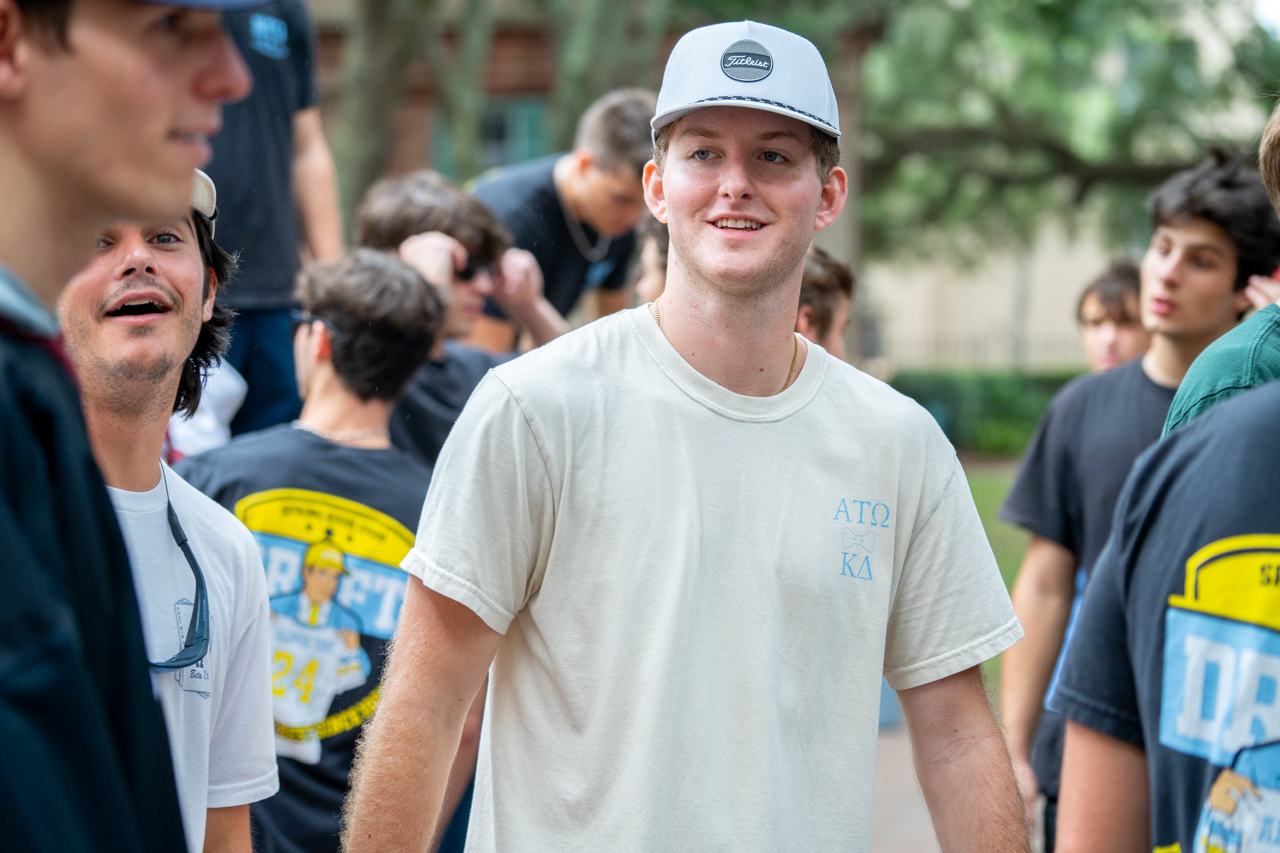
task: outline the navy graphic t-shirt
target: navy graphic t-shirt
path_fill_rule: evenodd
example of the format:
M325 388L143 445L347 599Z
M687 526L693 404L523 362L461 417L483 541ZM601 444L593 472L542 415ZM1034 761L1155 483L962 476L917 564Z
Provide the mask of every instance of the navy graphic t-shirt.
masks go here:
M1142 451L1158 440L1176 390L1156 384L1147 376L1139 359L1106 372L1073 380L1056 395L1024 455L1019 473L1000 513L1000 518L1064 546L1077 557L1077 606L1085 581L1109 535L1115 504L1131 466ZM1031 760L1041 789L1050 796L1057 796L1064 724L1061 717L1047 708L1043 713L1033 743Z
M224 24L252 72L254 88L245 100L223 107L223 130L212 139L213 157L205 169L217 186L218 203L217 240L222 247L241 256L238 275L229 283L226 302L236 308L279 308L291 305L294 278L299 269L299 231L292 191L293 119L296 112L316 105L314 32L305 3L300 0L274 0L249 9L224 12Z
M340 813L361 724L374 713L387 643L395 629L408 578L398 565L411 546L432 472L402 449L361 449L339 445L288 424L238 437L226 446L185 460L175 468L189 482L236 514L257 540L263 557L272 614L272 681L280 792L251 806L257 849L268 851L337 851Z
M1071 720L1146 750L1151 786L1151 847L1168 853L1217 850L1244 853L1280 850L1280 381L1247 392L1197 418L1143 455L1135 466L1117 506L1114 531L1095 567L1057 688L1049 700Z
M544 295L562 316L567 316L585 291L595 288L616 289L625 286L628 266L635 246L634 233L613 239L605 256L599 262L589 263L574 244L553 180L554 165L562 153L506 168L480 180L472 193L495 213L513 233L516 246L533 253L544 276ZM599 238L589 226L582 224L588 244L595 246ZM505 316L490 299L485 308L487 314L500 318Z

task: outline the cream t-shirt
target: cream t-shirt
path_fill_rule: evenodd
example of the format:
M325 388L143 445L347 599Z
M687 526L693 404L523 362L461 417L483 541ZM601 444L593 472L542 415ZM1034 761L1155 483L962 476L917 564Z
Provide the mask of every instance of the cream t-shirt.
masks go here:
M810 344L808 359L792 387L767 399L739 396L701 376L678 355L644 307L601 320L490 372L473 395L444 447L431 482L415 546L402 565L431 588L464 604L504 636L492 668L468 841L472 851L869 850L880 678L903 690L971 668L1022 636L955 453L931 417L913 401Z

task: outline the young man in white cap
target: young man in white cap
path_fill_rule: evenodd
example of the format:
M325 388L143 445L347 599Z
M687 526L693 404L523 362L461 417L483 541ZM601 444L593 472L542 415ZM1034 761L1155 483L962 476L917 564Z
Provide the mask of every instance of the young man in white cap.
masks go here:
M183 847L182 828L161 712L152 695L138 610L123 540L89 446L75 384L65 361L51 310L68 279L89 259L100 229L121 218L151 221L184 215L191 202L193 173L209 156L208 137L218 132L221 104L245 96L252 81L220 22L221 10L238 0L179 0L171 4L113 0L0 0L0 336L0 563L5 569L5 591L0 600L0 804L4 846L27 851L107 850L172 851Z
M160 460L170 414L196 410L205 374L228 347L231 311L214 300L235 271L235 259L213 241L216 193L208 176L199 171L189 214L154 225L114 223L99 236L95 257L65 286L57 308L67 350L77 373L90 441L125 539L141 614L153 689L164 711L188 850L210 853L246 853L251 849L249 804L272 795L278 788L271 711L269 608L258 547L247 529L233 515L183 480Z
M423 581L409 585L382 705L365 742L346 835L351 851L422 849L469 702L492 666L467 848L477 850L869 850L880 677L899 690L913 737L917 770L945 850L1027 851L1028 844L1011 765L976 667L1021 636L954 451L923 409L794 334L803 263L813 232L834 222L846 198L846 176L838 167L836 103L818 50L796 35L752 22L693 30L672 51L655 119L656 151L643 176L649 208L671 230L667 287L660 300L576 331L491 372L474 394L441 454L406 570Z

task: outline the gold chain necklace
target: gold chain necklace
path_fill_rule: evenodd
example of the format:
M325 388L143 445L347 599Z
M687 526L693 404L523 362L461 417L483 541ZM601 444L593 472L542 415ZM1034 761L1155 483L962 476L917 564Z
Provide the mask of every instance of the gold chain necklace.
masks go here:
M795 367L798 356L798 334L793 332L793 355L787 377L783 387L779 393L786 390L792 382ZM657 298L653 303L653 313L656 324L661 328L661 323Z

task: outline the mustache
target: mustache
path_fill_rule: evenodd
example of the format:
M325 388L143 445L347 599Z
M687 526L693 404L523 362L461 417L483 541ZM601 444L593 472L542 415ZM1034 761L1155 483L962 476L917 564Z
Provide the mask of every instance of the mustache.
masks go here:
M154 290L163 294L174 312L180 312L184 306L184 302L180 295L172 288L162 283L154 277L146 274L132 278L115 289L101 300L96 307L97 316L105 316L109 306L128 294L135 291Z

